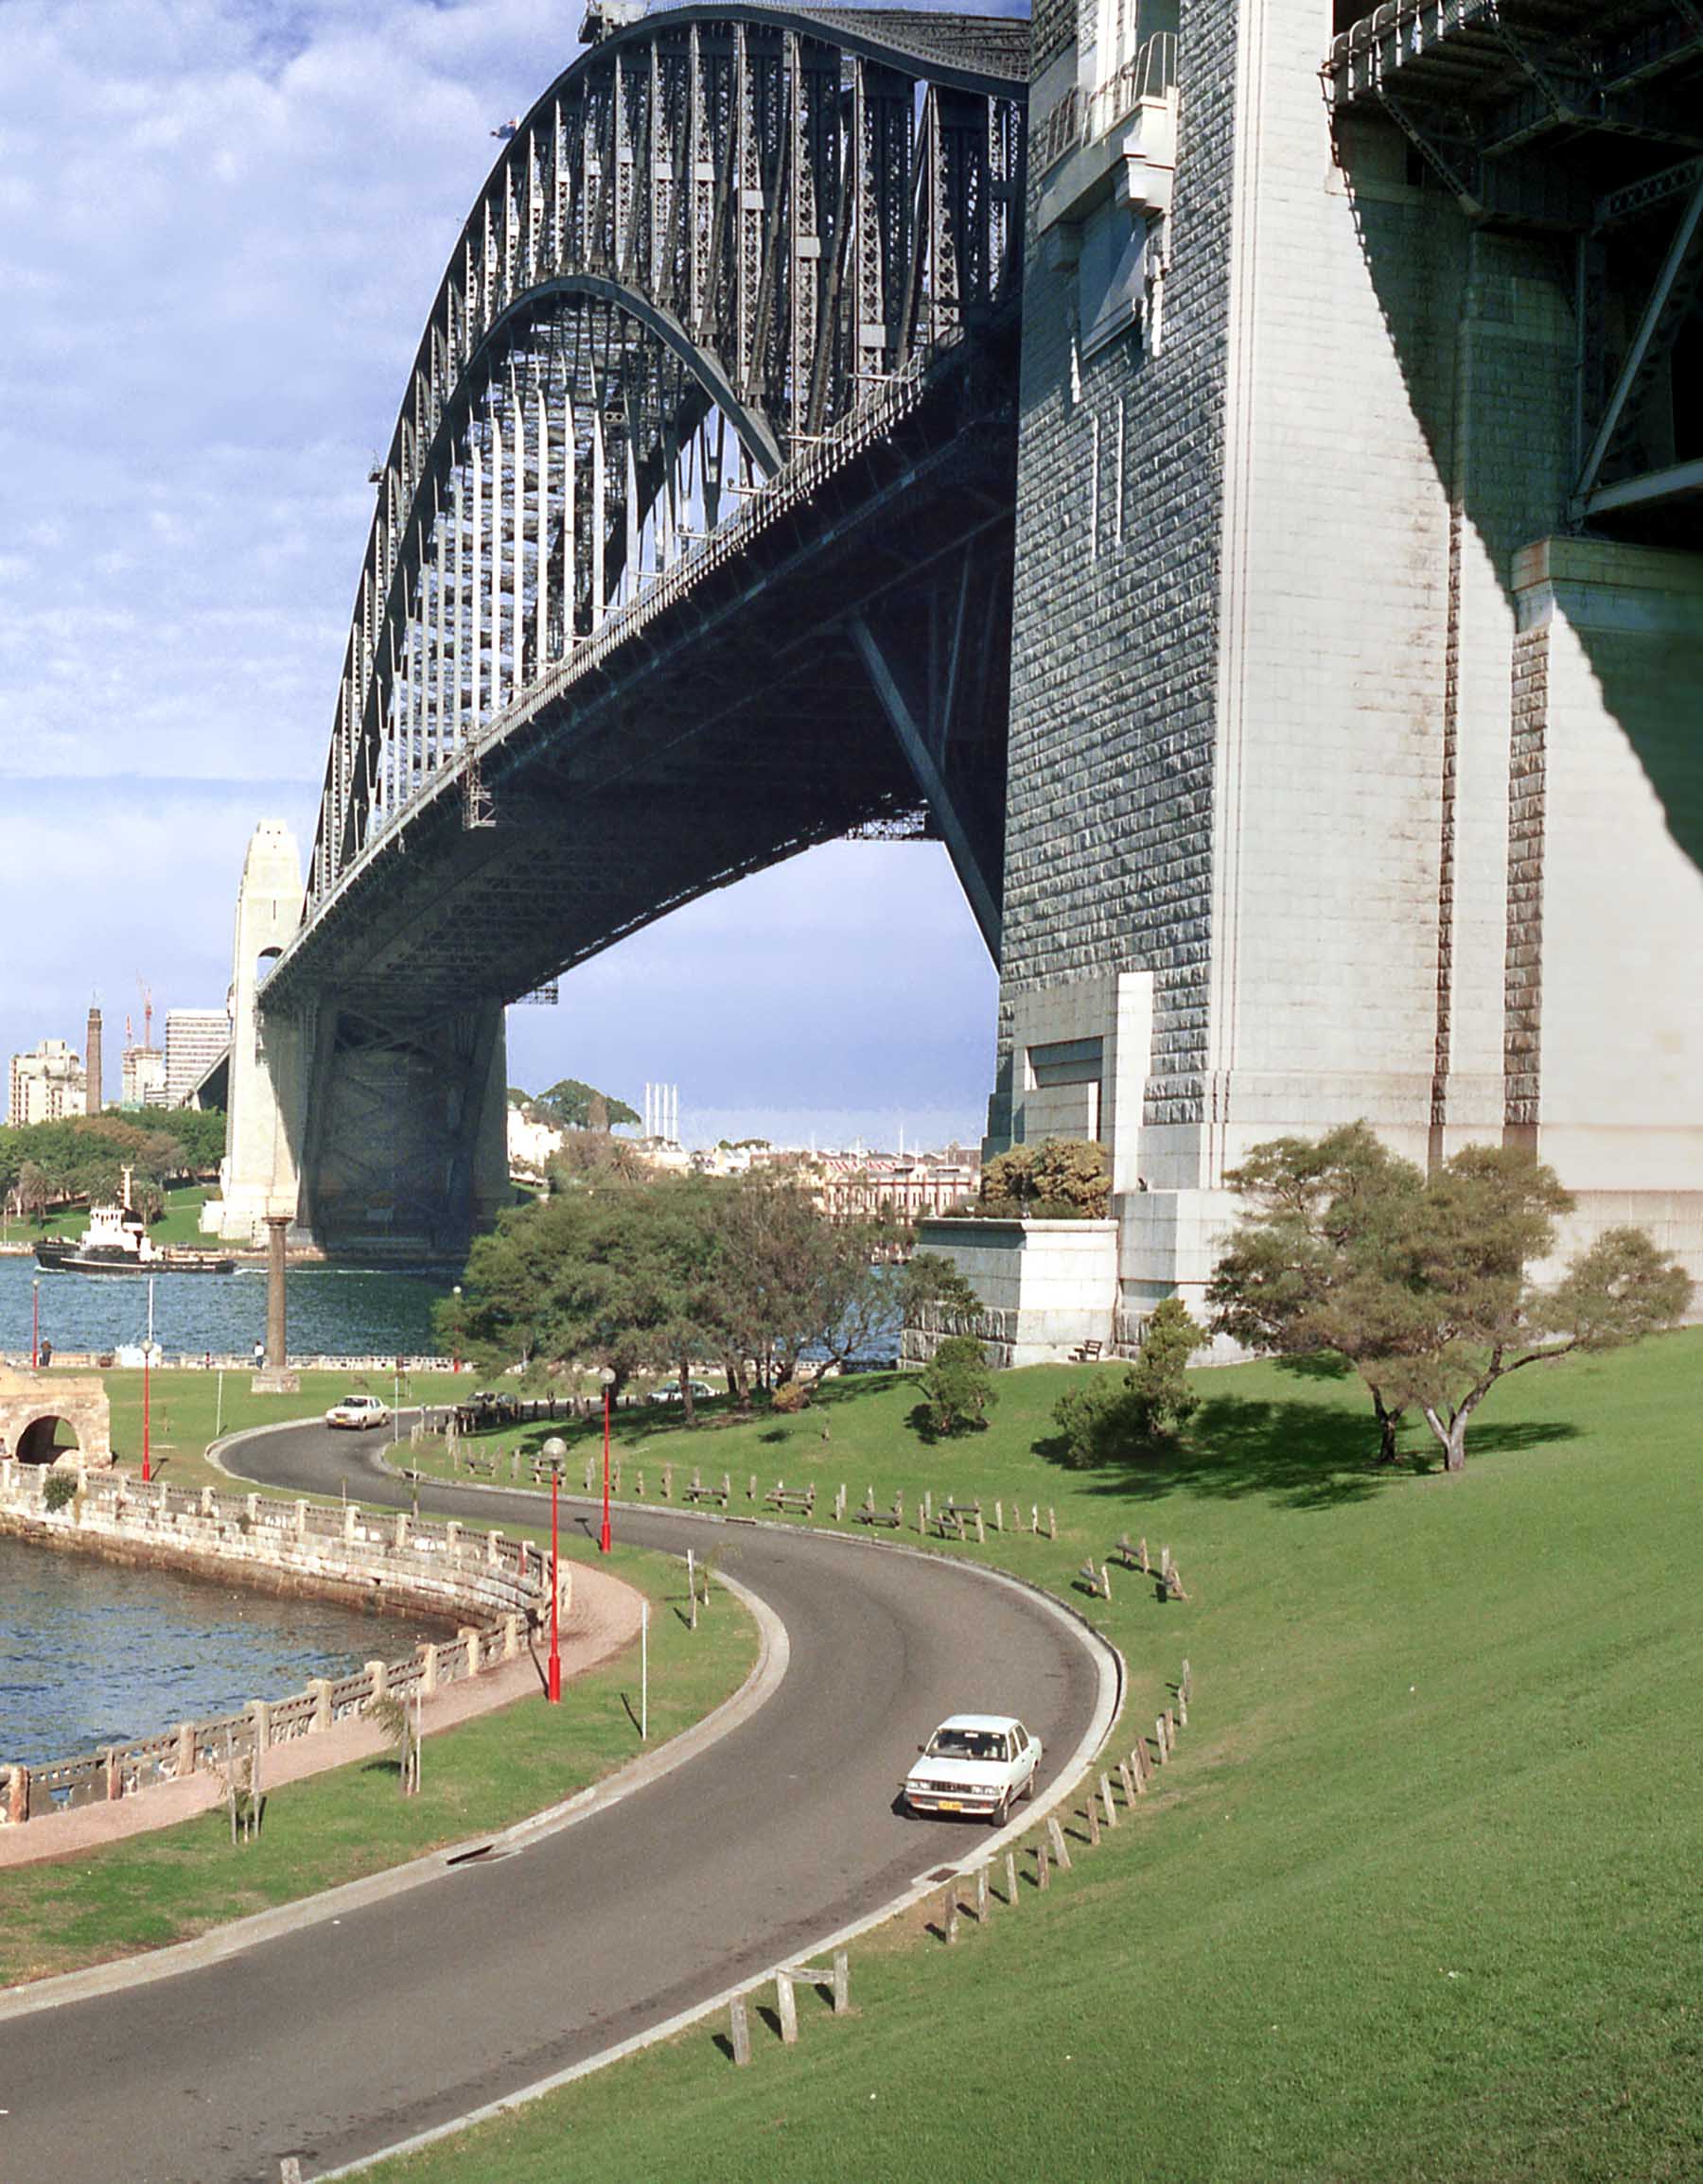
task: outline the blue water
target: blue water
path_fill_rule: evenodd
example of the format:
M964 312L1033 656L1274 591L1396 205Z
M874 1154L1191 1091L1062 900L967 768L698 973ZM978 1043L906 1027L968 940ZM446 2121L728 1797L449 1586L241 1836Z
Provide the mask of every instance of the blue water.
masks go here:
M434 1354L438 1347L431 1329L431 1305L450 1290L451 1274L292 1266L287 1276L289 1347L293 1355L356 1356ZM39 1272L34 1259L0 1256L0 1353L27 1361L30 1350L32 1299L38 1275L42 1334L59 1351L103 1351L145 1340L148 1325L148 1279ZM246 1355L265 1332L266 1277L264 1268L244 1267L227 1275L165 1273L152 1276L154 1337L168 1357L216 1353Z
M160 1570L134 1569L0 1537L0 1763L42 1764L167 1731L183 1721L215 1718L239 1710L252 1698L277 1700L302 1688L311 1677L346 1675L374 1658L399 1659L419 1638L439 1634L426 1621L369 1615L329 1602L278 1597Z

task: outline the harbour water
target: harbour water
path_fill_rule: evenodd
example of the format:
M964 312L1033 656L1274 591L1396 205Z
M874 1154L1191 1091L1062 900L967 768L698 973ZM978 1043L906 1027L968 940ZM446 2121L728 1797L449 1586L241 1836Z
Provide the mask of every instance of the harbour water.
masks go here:
M121 1568L89 1557L45 1550L14 1539L0 1540L0 1763L41 1764L165 1731L184 1720L219 1718L256 1698L278 1699L301 1688L313 1677L345 1675L374 1657L399 1658L420 1638L439 1634L426 1621L372 1615L325 1601L283 1598L159 1570Z
M430 1311L454 1280L448 1270L413 1272L292 1265L288 1275L289 1344L292 1354L336 1356L415 1356L436 1353ZM111 1351L144 1341L148 1327L148 1278L41 1273L33 1258L0 1257L0 1354L28 1362L38 1279L41 1334L60 1352ZM212 1354L247 1355L265 1330L266 1277L263 1266L243 1266L228 1275L163 1273L152 1277L154 1337L168 1358Z

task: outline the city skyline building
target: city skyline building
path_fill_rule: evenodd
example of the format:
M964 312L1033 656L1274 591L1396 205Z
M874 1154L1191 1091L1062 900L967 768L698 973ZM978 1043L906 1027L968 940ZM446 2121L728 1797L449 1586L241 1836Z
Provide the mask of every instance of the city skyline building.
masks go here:
M165 1085L167 1104L175 1108L185 1104L199 1082L229 1045L231 1030L228 1013L222 1008L171 1008L166 1015L165 1048Z
M55 1121L85 1112L85 1080L82 1060L62 1039L47 1039L26 1053L13 1054L9 1063L8 1121L12 1127Z

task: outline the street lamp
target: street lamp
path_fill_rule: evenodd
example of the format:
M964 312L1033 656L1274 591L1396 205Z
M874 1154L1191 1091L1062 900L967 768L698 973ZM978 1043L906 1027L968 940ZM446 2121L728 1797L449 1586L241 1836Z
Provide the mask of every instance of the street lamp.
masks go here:
M610 1504L610 1417L611 1394L616 1376L612 1369L606 1367L600 1370L604 1397L603 1513L599 1546L601 1553L607 1554L611 1548Z
M551 1465L552 1507L551 1606L547 1688L547 1703L558 1704L561 1697L561 1669L559 1647L559 1492L561 1461L566 1453L565 1443L558 1438L553 1437L545 1442L542 1453Z
M150 1483L150 1366L153 1342L153 1317L154 1283L151 1274L148 1280L148 1319L147 1337L144 1348L143 1377L143 1416L142 1483Z
M460 1373L460 1345L462 1330L462 1285L455 1284L452 1291L454 1300L452 1339L452 1375Z
M31 1367L32 1371L39 1369L39 1351L40 1347L39 1318L40 1276L32 1281L32 1345Z

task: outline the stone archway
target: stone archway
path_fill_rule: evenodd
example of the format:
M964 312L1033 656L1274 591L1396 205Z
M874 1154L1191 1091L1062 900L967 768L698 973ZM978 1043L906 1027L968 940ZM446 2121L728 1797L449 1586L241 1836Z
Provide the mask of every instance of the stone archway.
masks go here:
M103 1383L95 1375L20 1372L0 1367L0 1456L30 1463L99 1468L113 1464L109 1401ZM56 1445L59 1427L63 1424L75 1437L75 1446L61 1448Z

